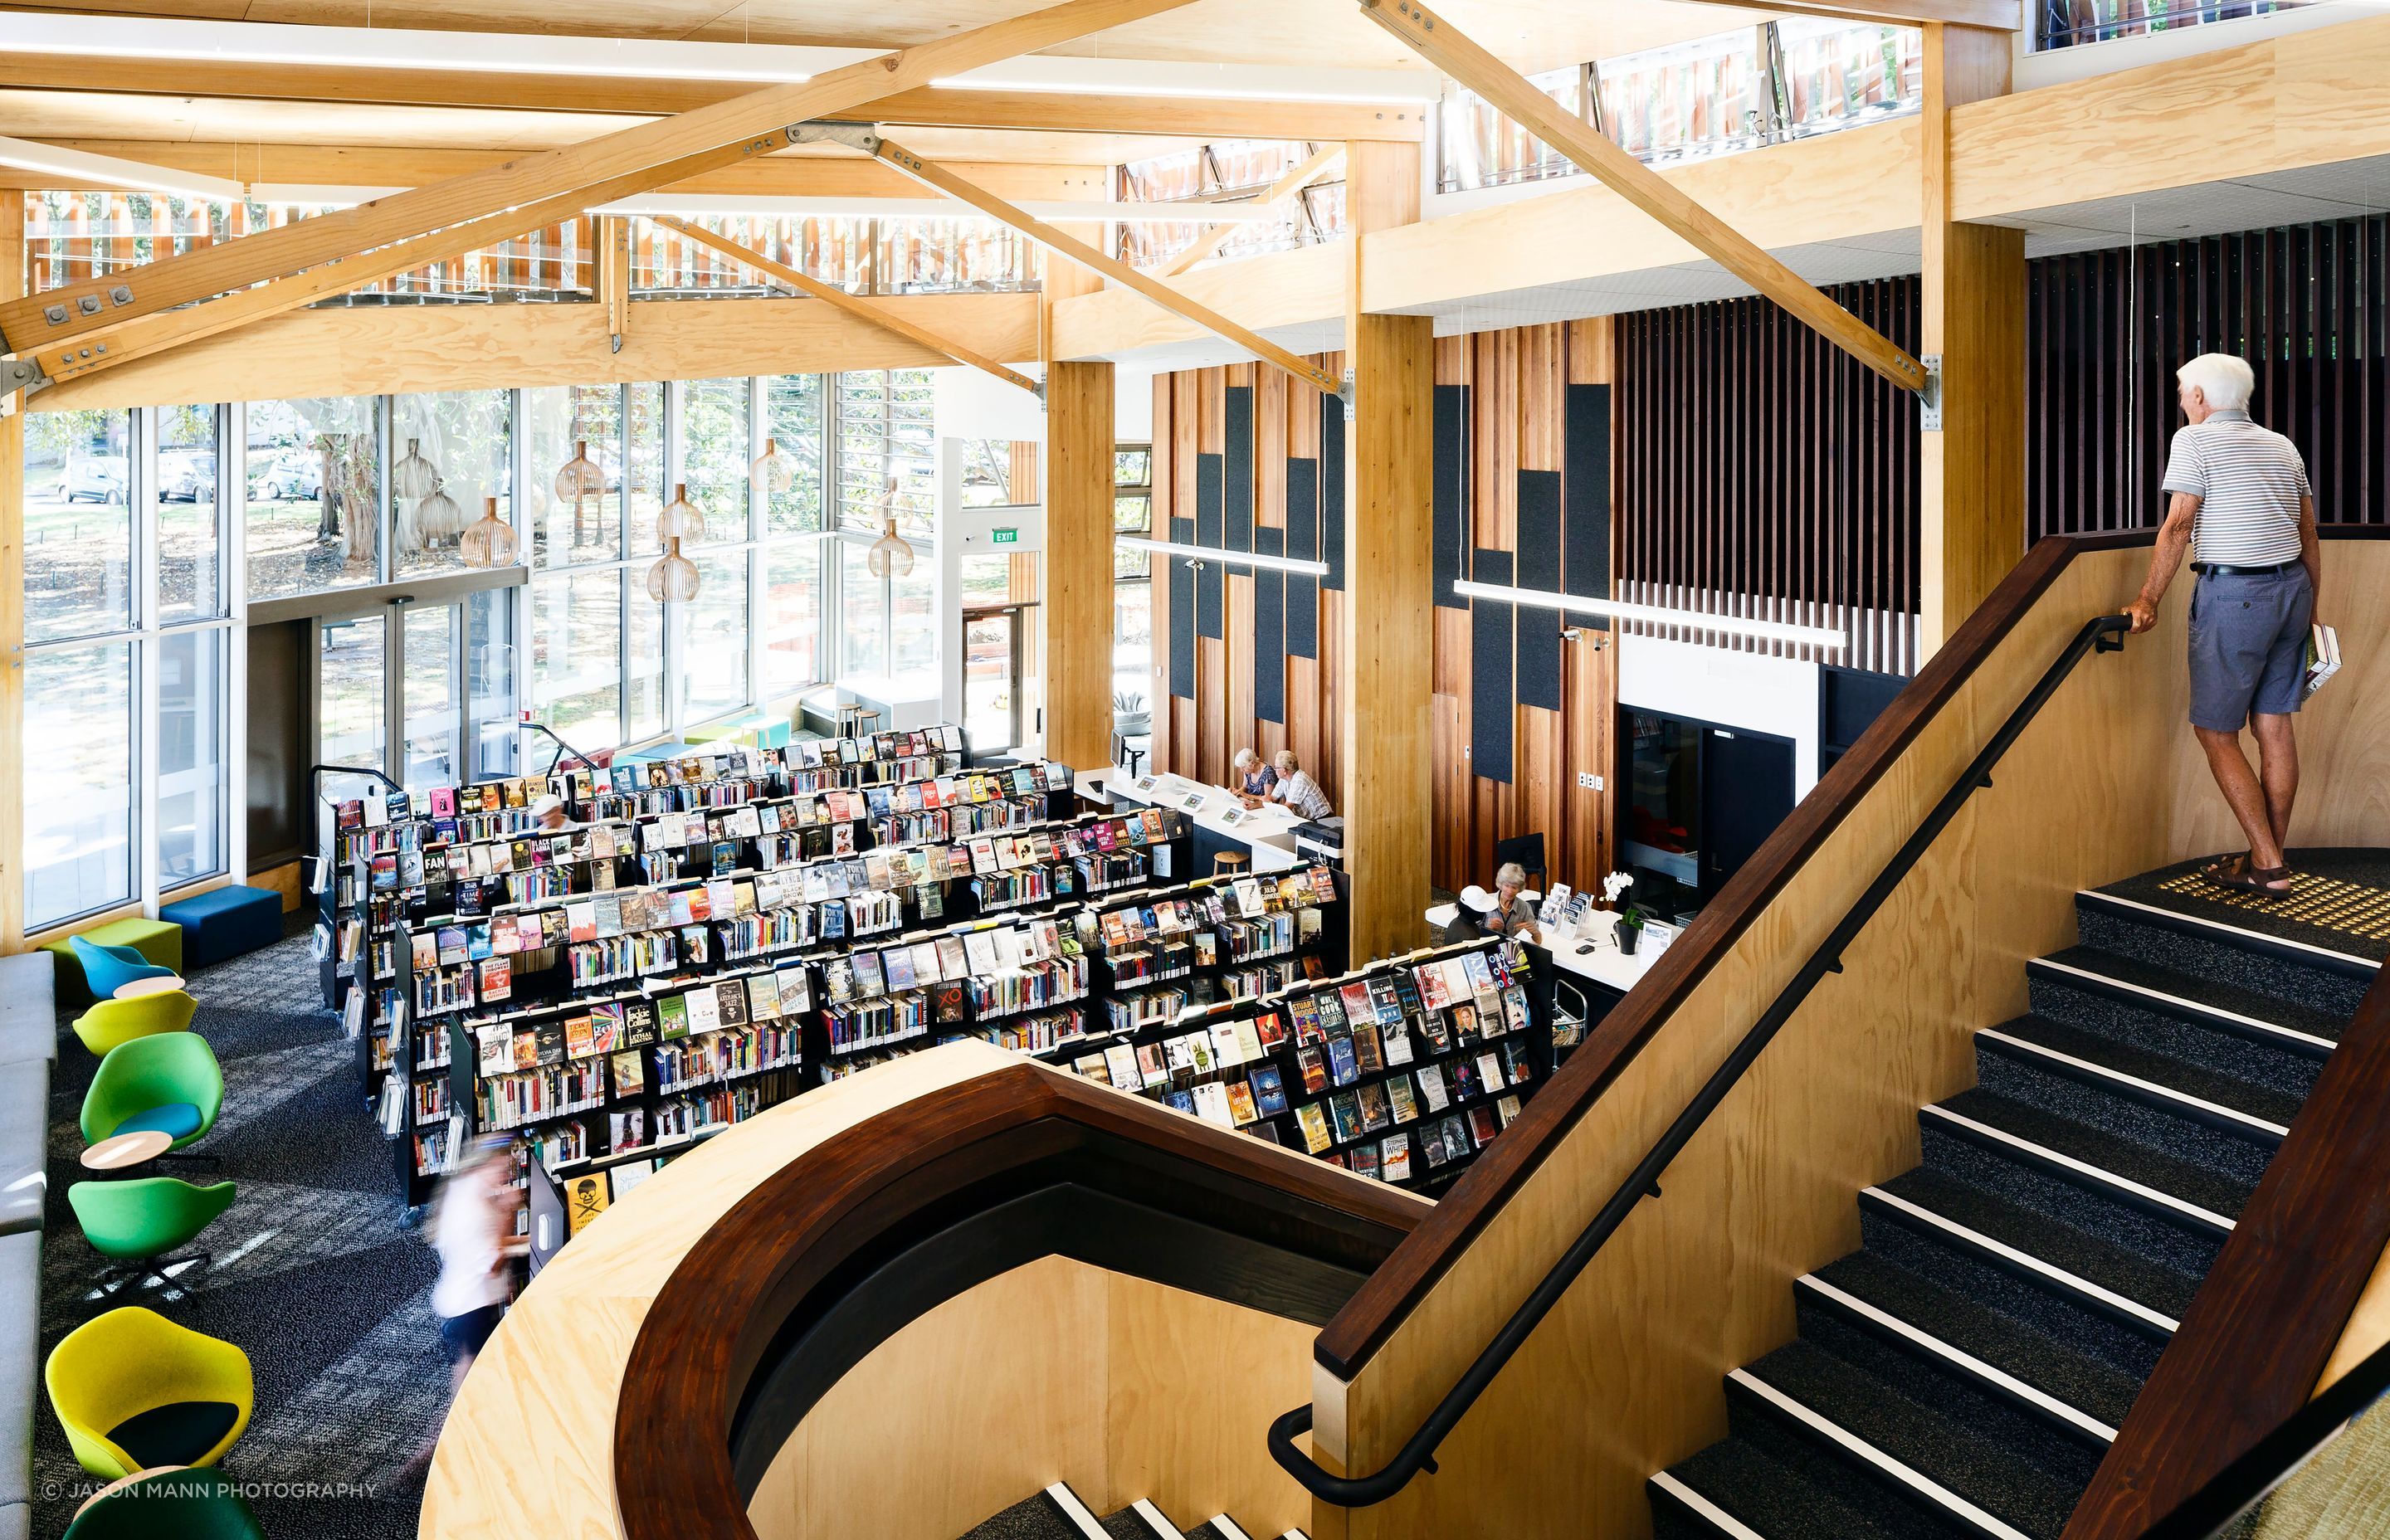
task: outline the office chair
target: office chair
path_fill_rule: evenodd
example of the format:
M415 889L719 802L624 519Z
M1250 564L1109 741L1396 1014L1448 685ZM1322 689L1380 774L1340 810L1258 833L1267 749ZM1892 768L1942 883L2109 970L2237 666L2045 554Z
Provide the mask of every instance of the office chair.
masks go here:
M1515 862L1524 869L1530 879L1529 885L1539 892L1547 890L1546 838L1542 831L1496 841L1493 860L1497 870L1502 865Z

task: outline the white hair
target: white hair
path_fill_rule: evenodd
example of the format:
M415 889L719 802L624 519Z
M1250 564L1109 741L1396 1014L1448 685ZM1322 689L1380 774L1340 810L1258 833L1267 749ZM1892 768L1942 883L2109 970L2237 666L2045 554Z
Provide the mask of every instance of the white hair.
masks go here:
M1258 762L1258 756L1252 748L1238 750L1232 760L1232 767L1240 771Z
M1286 772L1293 772L1300 768L1299 761L1292 751L1281 749L1274 755L1274 763L1277 769Z
M2178 381L2201 390L2209 409L2223 411L2246 409L2255 390L2255 377L2251 366L2238 355L2212 353L2197 356L2178 368Z
M1501 864L1495 875L1496 886L1513 885L1523 889L1526 883L1526 874L1523 865L1514 862Z

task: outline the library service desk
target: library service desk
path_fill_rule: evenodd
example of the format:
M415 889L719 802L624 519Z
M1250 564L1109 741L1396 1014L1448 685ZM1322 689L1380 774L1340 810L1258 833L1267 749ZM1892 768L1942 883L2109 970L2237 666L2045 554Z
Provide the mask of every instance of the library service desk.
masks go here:
M1546 935L1544 939L1556 968L1622 996L1638 983L1668 942L1658 938L1654 927L1647 927L1646 937L1632 956L1620 951L1614 934L1614 913L1597 911L1587 916L1575 931L1566 935ZM1454 918L1458 905L1447 902L1427 908L1423 917L1440 933ZM1658 927L1663 930L1673 940L1673 928Z
M1103 805L1135 804L1165 807L1186 814L1194 828L1194 872L1166 875L1181 881L1210 875L1215 853L1233 849L1249 853L1252 872L1285 870L1302 863L1295 847L1294 828L1303 821L1275 802L1247 810L1231 791L1166 773L1132 774L1122 766L1111 765L1079 773L1075 783L1081 796Z

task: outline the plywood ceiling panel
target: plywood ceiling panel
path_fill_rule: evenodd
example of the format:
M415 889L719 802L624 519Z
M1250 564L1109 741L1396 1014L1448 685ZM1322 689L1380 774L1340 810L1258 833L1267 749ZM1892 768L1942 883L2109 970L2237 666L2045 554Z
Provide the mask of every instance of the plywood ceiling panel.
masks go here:
M130 4L52 0L54 10L334 25L495 31L706 41L890 46L924 41L1034 9L1025 0L922 0L859 6L847 0L755 0L730 6L716 0L584 0L563 10L539 0L142 0ZM1054 51L1073 55L1205 61L1418 69L1420 61L1343 0L1201 0L1196 4ZM1767 11L1665 0L1449 0L1443 13L1510 63L1539 71L1720 32L1767 19Z

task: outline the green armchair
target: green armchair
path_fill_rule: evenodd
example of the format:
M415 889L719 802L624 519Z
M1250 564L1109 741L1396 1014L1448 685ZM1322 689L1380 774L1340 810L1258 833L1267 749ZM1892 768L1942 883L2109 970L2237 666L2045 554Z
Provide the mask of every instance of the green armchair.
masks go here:
M223 1072L209 1043L196 1033L179 1030L133 1038L110 1049L102 1060L84 1098L80 1129L88 1145L120 1135L153 1129L169 1135L179 1150L211 1131L220 1111L224 1094Z
M217 1470L183 1469L146 1475L92 1501L81 1510L65 1533L64 1540L160 1540L168 1535L179 1540L266 1540L265 1532L237 1483Z
M70 1187L66 1197L93 1249L118 1262L102 1276L100 1288L109 1293L123 1284L155 1277L169 1288L179 1287L166 1268L175 1263L204 1264L208 1254L169 1255L195 1238L233 1203L237 1185L226 1180L203 1188L170 1176L78 1182Z

